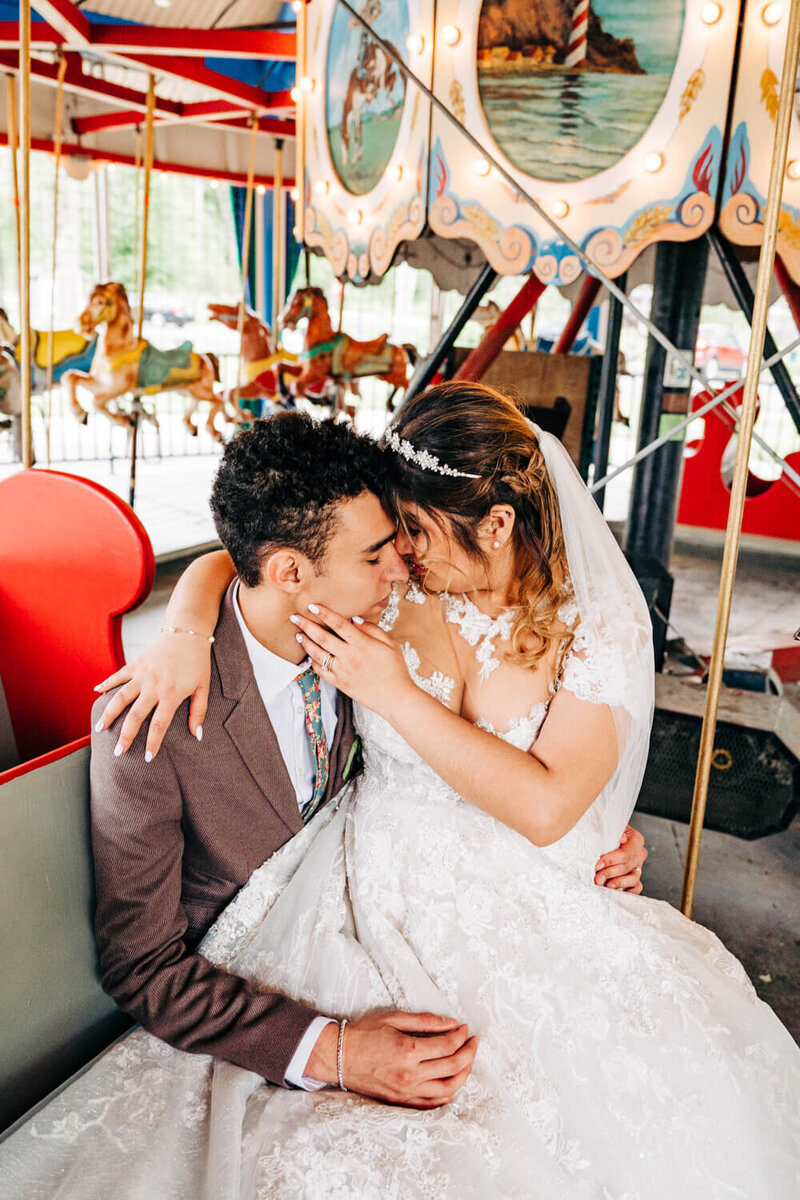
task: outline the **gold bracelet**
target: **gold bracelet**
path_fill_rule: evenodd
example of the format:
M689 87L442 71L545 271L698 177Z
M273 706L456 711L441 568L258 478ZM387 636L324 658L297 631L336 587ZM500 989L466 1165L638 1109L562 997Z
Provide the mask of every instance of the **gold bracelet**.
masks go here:
M163 626L159 628L159 633L181 633L204 638L210 645L216 641L214 635L206 635L192 629L187 629L176 627Z

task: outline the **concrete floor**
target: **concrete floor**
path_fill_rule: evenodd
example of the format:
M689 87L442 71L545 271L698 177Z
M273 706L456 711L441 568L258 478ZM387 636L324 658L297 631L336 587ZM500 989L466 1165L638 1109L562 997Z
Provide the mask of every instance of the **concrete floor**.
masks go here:
M743 963L760 996L770 1005L800 1042L800 814L786 831L755 841L745 841L714 831L704 832L693 917L713 930ZM785 642L786 635L800 626L800 562L788 560L771 565L761 557L745 553L739 567L731 621L730 662L766 663L766 647ZM707 653L711 645L719 577L719 555L709 550L703 555L680 552L673 557L672 570L675 580L671 618L678 631L697 652ZM688 826L637 812L633 822L644 835L650 852L643 876L647 895L679 905ZM162 563L149 601L123 622L123 638L128 658L136 654L155 636L172 587L186 562ZM788 688L800 706L800 683Z

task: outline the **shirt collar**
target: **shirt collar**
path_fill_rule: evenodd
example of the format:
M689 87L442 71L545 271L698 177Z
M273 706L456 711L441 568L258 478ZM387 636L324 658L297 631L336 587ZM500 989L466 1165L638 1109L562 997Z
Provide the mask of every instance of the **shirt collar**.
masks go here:
M293 682L311 662L307 658L296 664L282 658L275 654L256 639L248 628L242 615L239 603L239 584L237 580L232 597L233 607L264 703L268 703Z

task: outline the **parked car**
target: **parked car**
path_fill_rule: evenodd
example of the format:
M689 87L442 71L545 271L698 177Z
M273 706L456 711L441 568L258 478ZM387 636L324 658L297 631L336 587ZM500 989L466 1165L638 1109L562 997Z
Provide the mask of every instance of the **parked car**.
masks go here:
M704 370L709 379L728 378L739 378L742 374L746 360L746 352L740 345L736 334L728 327L720 325L701 324L698 331L698 337L696 345L695 364Z
M162 326L168 323L174 324L180 327L195 320L195 313L186 306L168 299L157 300L145 297L144 318L156 326Z

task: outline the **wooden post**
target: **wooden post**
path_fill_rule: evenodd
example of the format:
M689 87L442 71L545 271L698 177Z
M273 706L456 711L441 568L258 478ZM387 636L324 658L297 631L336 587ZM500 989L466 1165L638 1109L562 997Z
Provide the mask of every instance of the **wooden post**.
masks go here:
M284 280L285 240L283 230L283 139L275 139L275 161L272 197L273 235L273 294L272 299L273 321L273 330L277 338L278 319L283 305L284 295Z
M243 334L246 306L247 287L249 268L254 189L256 143L258 132L258 116L254 112L251 117L251 135L243 232L241 256L242 288L238 311L237 328L239 347L236 377L233 398L235 413L238 418L243 356Z
M140 262L138 327L137 340L142 341L144 316L144 303L146 280L150 199L150 188L153 159L153 133L155 102L155 77L151 74L149 78L147 102L144 166L144 184L141 255Z
M15 221L17 281L18 288L21 272L20 256L21 250L20 201L18 161L18 139L17 116L15 82L13 75L9 74L6 78L8 144L12 166L14 217Z
M62 54L59 61L57 84L54 136L54 175L53 208L51 275L50 301L47 350L47 402L45 422L46 461L50 467L50 440L52 409L52 393L54 378L54 343L55 299L57 260L58 210L63 118L63 87L67 66L67 56Z

